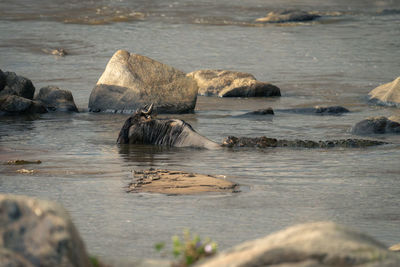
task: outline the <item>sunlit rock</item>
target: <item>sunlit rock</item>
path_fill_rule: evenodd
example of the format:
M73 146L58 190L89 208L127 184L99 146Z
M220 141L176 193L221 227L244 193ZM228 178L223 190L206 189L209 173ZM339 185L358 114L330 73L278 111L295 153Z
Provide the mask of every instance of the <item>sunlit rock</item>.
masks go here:
M279 88L269 83L257 81L252 74L234 71L222 70L197 70L186 75L191 77L196 81L199 88L199 94L202 95L211 96L215 95L221 97L256 97L279 96L281 95Z
M393 81L379 86L372 90L369 94L371 101L375 101L379 104L381 104L400 107L400 76Z
M148 103L154 103L158 113L184 113L193 111L196 103L198 89L195 81L188 77L182 72L174 68L156 61L147 57L127 52L123 50L119 50L113 56L108 63L104 72L98 81L91 93L89 101L89 109L94 112L103 111L107 111L132 112L138 108Z

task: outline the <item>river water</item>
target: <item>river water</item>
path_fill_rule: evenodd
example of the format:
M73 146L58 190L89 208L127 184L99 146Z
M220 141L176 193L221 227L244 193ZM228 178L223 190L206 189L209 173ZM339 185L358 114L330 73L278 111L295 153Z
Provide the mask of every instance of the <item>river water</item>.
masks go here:
M260 237L294 224L313 221L329 220L348 225L371 235L388 245L400 242L400 135L379 135L366 137L386 141L389 145L359 149L244 149L213 151L190 149L173 149L145 146L132 146L128 149L119 148L115 143L119 130L128 115L87 113L88 96L113 53L119 49L141 54L188 72L200 69L228 69L253 73L260 81L270 81L281 88L281 98L230 99L199 97L194 114L169 116L186 120L200 133L217 142L229 135L321 140L358 137L349 132L353 124L369 116L400 114L399 109L368 104L367 93L378 85L391 81L400 75L400 2L395 0L366 1L270 0L167 1L163 0L42 1L2 0L0 4L0 68L30 78L37 89L47 85L55 85L71 91L81 112L77 114L51 113L33 117L0 117L0 192L33 196L62 203L70 212L91 254L107 257L158 257L153 248L156 242L167 241L187 227L202 236L209 236L224 249L249 239ZM127 194L124 188L132 178L132 171L151 167L219 175L242 185L240 193L209 194L190 196L170 196L154 194ZM235 116L255 109L271 107L276 110L289 108L310 107L315 105L341 105L353 111L342 116L314 116L276 112L274 117L248 118ZM265 16L268 10L293 8L330 14L315 22L279 25L255 25L254 19ZM22 167L2 164L13 159L41 160L42 164L23 167L36 170L34 174L20 174L15 171ZM56 57L43 51L62 47L70 53L65 57Z

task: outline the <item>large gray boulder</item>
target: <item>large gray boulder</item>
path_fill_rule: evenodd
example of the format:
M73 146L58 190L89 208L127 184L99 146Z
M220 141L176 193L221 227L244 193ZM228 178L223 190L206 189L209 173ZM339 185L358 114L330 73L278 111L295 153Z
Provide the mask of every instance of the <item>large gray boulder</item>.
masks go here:
M79 112L78 111L71 92L67 90L63 90L55 86L48 86L40 89L38 95L34 99L41 102L45 105L48 110L57 111Z
M0 75L0 96L5 95L14 95L26 98L32 100L34 95L35 89L35 88L30 80L24 77L16 75L16 73L12 72L1 72ZM5 81L4 83L4 79L5 77ZM2 87L3 84L3 89Z
M379 117L371 117L361 121L352 127L352 132L356 134L375 134L396 133L400 133L400 120L398 117L394 116L388 118L381 116Z
M315 13L298 10L283 10L281 11L272 11L267 14L266 17L256 19L256 22L267 23L278 23L297 22L301 22L314 20L320 17L321 16Z
M394 106L400 107L400 76L393 81L379 86L374 89L369 93L370 99L371 100L385 105Z
M33 114L37 114L46 113L47 109L45 108L41 102L35 101L29 99L14 95L2 95L4 96L0 96L0 115L4 114L5 115L10 115Z
M279 96L281 95L279 88L269 83L257 81L255 77L251 74L242 72L223 70L197 70L186 75L192 78L196 81L199 88L199 94L202 95L211 96L215 95L221 97L256 97Z
M195 81L189 78L182 72L170 66L161 63L144 56L131 53L123 50L119 50L113 56L108 63L106 68L90 95L89 104L90 112L107 111L132 112L142 106L149 103L154 103L158 113L184 113L193 111L196 103L198 89Z
M369 236L331 222L319 222L294 226L282 231L278 232L257 240L246 242L219 254L215 257L200 263L195 266L214 267L245 267L271 266L304 267L343 266L384 267L389 267L400 266L400 254L388 250L386 246L375 240Z
M84 244L80 237L67 212L64 208L55 203L22 196L4 195L0 195L0 266L39 266L43 267L64 266L91 266Z

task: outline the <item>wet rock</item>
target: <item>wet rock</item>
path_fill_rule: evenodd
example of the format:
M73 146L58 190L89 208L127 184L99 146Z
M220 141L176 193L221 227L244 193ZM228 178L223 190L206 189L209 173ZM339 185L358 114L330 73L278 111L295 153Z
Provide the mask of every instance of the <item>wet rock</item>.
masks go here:
M113 56L108 63L104 72L98 81L91 93L89 101L89 109L94 112L107 111L132 112L148 103L154 103L157 108L157 113L184 113L193 111L196 103L198 88L195 81L189 78L182 72L174 68L143 56L127 52L123 50L119 50Z
M117 141L118 144L139 144L154 145L172 147L190 147L210 149L221 149L220 145L199 134L187 123L181 120L175 119L157 119L152 116L153 108L153 104L148 108L138 109L133 115L126 120L120 131Z
M229 136L223 140L222 146L229 147L256 147L260 148L275 147L283 147L306 148L331 148L335 147L356 148L373 146L386 144L385 142L363 139L347 139L329 140L323 141L299 140L287 140L283 139L269 138L265 136L252 138L250 137L241 137Z
M353 126L352 131L353 133L358 134L376 134L395 133L399 134L400 132L400 123L396 121L396 117L390 117L389 119L385 117L381 116L382 117L371 117L359 122L355 125Z
M4 96L0 96L0 114L10 115L31 114L38 114L45 113L48 111L47 110L41 103L37 101L33 101L19 96L13 95L2 95Z
M219 179L216 177L209 175L195 174L182 171L160 170L148 169L150 170L138 171L133 173L133 182L128 185L127 192L146 192L179 195L194 194L208 192L237 192L238 185L230 182L224 179Z
M71 92L67 90L63 90L55 86L48 86L40 89L38 95L34 98L41 102L45 105L48 110L57 111L79 112L76 106Z
M320 17L319 15L313 12L309 12L298 10L285 10L281 11L275 11L269 12L266 16L266 17L256 19L256 22L269 23L279 23L294 22L298 22L311 21L316 19Z
M0 68L0 94L1 92L4 88L6 85L6 76L2 71Z
M314 106L316 107L308 108L304 108L284 109L278 111L283 112L289 112L302 114L315 115L341 115L341 114L350 112L349 110L341 106L329 106L325 107L321 106Z
M369 94L370 98L371 101L380 104L391 106L395 106L400 107L400 76L393 81L392 82L381 85L372 90Z
M278 232L256 240L246 242L221 253L210 259L202 262L196 266L212 267L267 266L289 266L293 267L318 266L351 266L380 267L400 266L400 255L387 249L384 245L367 235L337 224L330 222L318 222L294 226Z
M281 95L279 88L269 83L257 81L253 75L247 73L223 70L199 70L187 74L188 77L192 77L196 81L199 88L199 94L202 95L211 96L215 95L221 97L256 97L279 96Z
M0 195L0 235L3 239L0 243L0 261L3 266L41 266L45 267L60 266L91 266L90 262L83 243L68 214L64 208L55 203L22 196Z
M24 77L16 75L16 73L12 72L4 72L5 78L5 85L4 82L4 77L3 75L3 82L4 86L2 90L0 90L0 96L7 95L14 95L18 96L32 100L35 90L35 88L30 80ZM2 79L2 78L0 78L1 81Z

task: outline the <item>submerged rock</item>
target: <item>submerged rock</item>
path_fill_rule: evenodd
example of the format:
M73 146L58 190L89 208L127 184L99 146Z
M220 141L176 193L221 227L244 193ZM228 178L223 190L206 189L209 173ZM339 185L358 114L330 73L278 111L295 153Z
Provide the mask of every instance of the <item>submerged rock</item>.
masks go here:
M126 120L120 131L117 141L118 144L140 144L155 145L173 147L190 147L212 149L217 149L221 146L197 133L191 126L191 125L181 120L175 119L156 119L152 117L153 105L151 105L148 109L144 108L138 110Z
M123 50L119 50L113 56L108 63L106 68L90 95L89 104L90 112L107 111L132 112L148 103L154 103L157 108L157 113L184 113L193 111L196 103L198 88L195 81L189 78L182 72L172 67L143 56L127 52Z
M396 118L394 117L387 118L382 116L380 117L371 117L357 123L357 124L353 126L352 131L353 133L358 134L375 134L396 133L400 133L400 120L395 122Z
M3 239L0 243L0 260L1 266L24 266L35 267L72 266L81 267L92 266L89 260L84 244L70 218L66 210L56 203L45 201L23 196L0 195L0 235Z
M33 101L29 99L14 95L2 95L4 96L0 96L0 114L10 115L31 114L36 114L47 113L47 109L41 103L37 101Z
M35 89L35 88L30 80L24 77L16 75L16 73L12 72L1 72L0 75L0 96L7 95L14 95L22 97L28 99L32 100L34 95Z
M196 81L199 88L199 94L202 95L211 96L215 95L221 97L256 97L279 96L281 95L279 88L269 83L257 81L253 75L247 73L223 70L197 70L186 75L191 77Z
M269 12L266 16L266 17L256 19L256 22L269 23L279 23L294 22L298 22L311 21L316 19L320 17L321 16L313 12L309 12L298 10L284 10L282 11L275 11Z
M216 177L209 175L205 175L185 172L183 171L159 170L149 169L151 170L137 171L134 172L133 182L128 185L127 192L143 192L158 193L180 195L194 194L208 192L237 192L238 185L230 182L224 179L219 179Z
M243 114L243 116L250 115L274 115L274 112L272 108L268 108L266 109L261 109L253 111Z
M322 141L300 140L287 140L281 139L269 138L265 136L252 138L248 137L241 137L229 136L223 140L222 145L226 147L256 147L260 148L275 147L290 147L313 148L327 148L340 147L353 148L366 147L386 144L385 142L363 139L343 139Z
M267 266L288 266L295 267L316 266L320 267L325 266L346 266L383 267L400 266L400 254L390 251L381 243L369 236L346 227L330 222L318 222L293 226L281 231L274 233L263 238L243 243L202 262L196 266L212 267Z
M79 112L76 106L71 92L67 90L63 90L55 86L48 86L40 89L38 94L35 99L41 102L45 105L47 109L54 111L60 111Z
M393 81L392 82L381 85L372 90L369 94L370 98L370 100L378 103L379 104L394 106L400 107L400 76Z
M314 106L316 107L308 108L303 108L283 109L278 111L283 112L289 112L302 114L317 115L341 115L341 114L350 112L349 110L341 106L329 106L325 107L321 106Z

